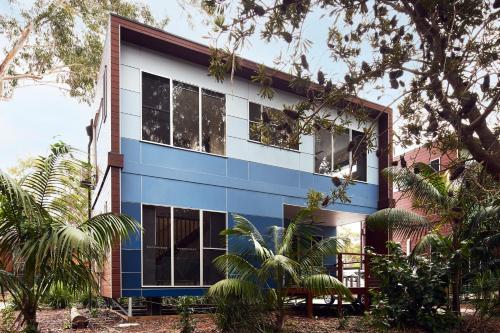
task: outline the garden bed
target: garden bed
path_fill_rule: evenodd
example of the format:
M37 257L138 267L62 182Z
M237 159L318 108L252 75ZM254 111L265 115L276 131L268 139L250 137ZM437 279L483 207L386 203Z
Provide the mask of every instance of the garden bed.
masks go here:
M76 330L69 329L69 310L55 310L43 309L38 312L38 319L42 333L61 333L72 332L93 333L102 332L169 333L179 332L178 316L170 315L159 318L143 320L128 323L135 326L122 327L121 324L127 324L127 322L116 314L107 310L102 310L98 312L96 316L90 318L90 324L89 328ZM348 317L344 320L334 317L322 317L313 319L309 319L301 316L293 315L288 318L286 328L286 333L298 333L305 332L309 333L338 332L376 332L376 330L367 326L366 321L363 316L356 316ZM194 315L196 323L196 333L219 333L212 319L211 315L202 314L200 315ZM495 318L487 324L488 327L483 327L484 332L500 332L500 318ZM417 329L407 330L402 331L394 330L390 332L421 333L424 332ZM80 310L83 314L88 315L87 310ZM480 332L480 330L472 330L468 332Z

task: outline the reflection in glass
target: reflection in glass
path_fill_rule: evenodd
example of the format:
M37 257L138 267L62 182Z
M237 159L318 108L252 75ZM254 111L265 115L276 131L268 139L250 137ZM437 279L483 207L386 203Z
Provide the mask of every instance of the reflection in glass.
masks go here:
M347 128L343 133L339 134L335 133L333 137L334 145L334 161L333 170L336 172L341 172L341 174L345 174L349 172L349 154L348 147L350 139L349 136L349 131Z
M353 166L352 173L353 179L361 181L367 181L367 151L366 140L363 141L364 133L358 131L352 130L352 140L354 143L354 151L352 153Z
M226 249L226 237L219 234L226 228L226 216L224 213L212 212L205 211L203 214L203 244L204 248L215 248Z
M169 80L161 77L143 72L142 75L142 138L145 140L166 144L170 144L170 87Z
M203 285L212 285L225 278L224 274L223 274L214 266L213 261L217 257L226 253L226 250L212 249L204 249L203 254L203 273L204 271L203 280Z
M321 129L316 132L315 137L315 172L322 174L329 174L332 169L332 135L329 130L325 129Z
M202 88L202 151L220 155L225 155L225 95L207 90Z
M174 284L179 286L192 285L200 285L200 230L199 211L195 210L174 208Z
M261 140L260 124L261 122L261 108L259 104L249 102L249 136L250 140L252 140L260 142Z
M142 222L143 230L143 281L144 285L171 285L171 251L170 222L171 220L169 207L158 207L143 205L143 212Z
M199 88L195 86L174 81L173 86L173 128L174 132L173 139L173 145L194 150L199 150Z

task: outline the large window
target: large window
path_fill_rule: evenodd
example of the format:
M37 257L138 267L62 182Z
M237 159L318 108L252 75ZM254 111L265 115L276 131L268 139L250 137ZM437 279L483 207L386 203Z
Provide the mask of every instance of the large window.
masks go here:
M298 122L285 115L284 112L273 108L250 102L249 105L249 140L260 142L265 144L282 148L297 150L299 149L299 139L292 140L293 136L297 129Z
M170 84L168 79L146 73L143 73L142 78L142 139L165 144L170 144Z
M142 120L142 139L163 144L221 155L225 155L225 95L192 85L149 74L142 73L142 99L143 103Z
M226 213L190 209L144 205L142 221L143 231L142 241L143 253L143 286L210 286L225 277L213 266L213 260L226 252L226 238L219 233L226 228Z
M348 173L352 164L352 177L357 180L366 181L367 177L367 158L366 145L363 140L364 134L358 131L346 129L344 132L332 134L327 129L321 129L315 133L315 172L328 175L344 175ZM349 151L349 143L353 141L354 151Z

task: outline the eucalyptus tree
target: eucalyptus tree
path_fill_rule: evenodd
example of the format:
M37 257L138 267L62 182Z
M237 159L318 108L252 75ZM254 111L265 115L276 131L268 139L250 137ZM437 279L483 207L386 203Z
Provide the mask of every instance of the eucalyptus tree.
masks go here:
M4 12L0 17L0 35L5 41L5 46L0 57L0 99L7 99L11 97L15 89L26 84L36 84L53 85L68 91L71 96L87 102L91 101L103 50L104 34L108 24L109 13L114 13L161 28L166 25L167 19L157 20L147 5L141 4L126 0L38 0L29 2L28 6L14 0L9 0L5 6L11 13Z
M431 244L433 249L449 257L449 271L452 300L452 311L460 313L460 295L464 274L469 271L471 258L481 258L470 254L473 248L491 248L493 243L498 246L498 231L500 227L500 208L498 200L500 189L490 176L478 177L478 167L472 164L464 171L459 179L451 180L447 173L439 173L426 164L422 163L415 163L412 170L408 168L392 167L385 169L384 173L392 180L397 188L412 199L414 211L397 208L387 208L374 213L366 218L367 226L371 228L390 228L397 233L401 233L404 238L409 238L413 235L424 235L414 250L414 254L428 251ZM491 256L493 252L489 251L483 258L483 269L499 269L490 263L495 261ZM451 230L449 234L440 231L444 225Z
M233 216L235 226L222 233L231 237L236 246L227 254L218 257L213 261L217 268L228 276L209 288L208 294L217 297L236 297L247 301L266 304L277 312L274 327L275 331L282 331L285 324L286 305L290 288L303 288L314 294L337 294L346 298L351 298L350 290L334 277L328 274L323 265L323 259L328 256L335 255L341 248L343 242L335 237L327 237L318 241L313 237L319 233L318 227L312 219L313 208L305 208L299 212L286 228L275 226L270 228L268 234L261 234L255 226L245 218L237 215Z
M320 112L325 106L340 105L344 111L358 117L354 107L340 103L352 97L375 91L387 98L388 89L394 89L395 98L389 105L397 105L403 122L398 139L404 145L432 143L444 152L453 149L467 149L474 160L481 163L497 181L500 176L499 103L500 97L499 60L500 48L500 0L468 0L285 0L263 1L254 0L226 1L204 0L203 4L206 12L212 16L216 42L224 41L225 47L214 47L209 71L219 80L238 70L238 59L235 55L249 43L252 36L257 35L267 41L279 41L288 46L288 54L280 55L278 62L282 68L288 68L295 77L291 84L292 88L308 96L308 100L289 107L299 112L299 116L307 126L300 128L305 131L326 126ZM318 39L322 33L324 43L318 53L330 55L329 60L322 57L322 67L332 68L332 72L314 71L309 63L312 39ZM262 96L273 97L272 72L261 69L255 73L254 80L260 83ZM339 121L334 115L330 121Z
M24 326L27 332L38 332L36 312L41 298L48 293L51 287L56 285L75 292L98 289L97 277L91 267L101 268L113 244L116 240L140 229L136 221L126 216L107 213L87 219L87 208L85 190L80 187L82 172L87 166L75 157L71 148L63 143L58 143L51 146L51 150L47 157L38 157L31 166L29 173L17 181L0 170L0 258L10 258L13 269L9 272L0 269L0 287L11 295L12 302L20 311L17 323Z

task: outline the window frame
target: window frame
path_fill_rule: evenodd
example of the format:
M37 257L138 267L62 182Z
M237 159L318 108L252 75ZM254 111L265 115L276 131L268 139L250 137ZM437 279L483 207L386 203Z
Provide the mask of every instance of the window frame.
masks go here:
M141 228L143 225L143 206L150 206L170 208L170 228L171 254L170 266L171 281L171 285L144 285L144 271L143 248L143 231L141 231L141 288L156 288L160 289L177 288L208 288L213 285L205 285L203 279L204 275L203 266L204 262L203 257L203 216L203 212L212 212L225 214L225 228L228 229L228 212L224 211L205 209L201 209L190 207L185 207L173 205L149 203L141 202ZM197 210L200 218L200 229L199 227L200 237L200 281L199 285L175 285L174 258L174 209L180 209ZM207 249L225 250L226 255L228 252L228 237L226 234L226 249L218 248L209 248ZM226 273L226 279L227 277L227 271Z
M265 105L260 102L256 102L249 99L247 101L247 125L248 137L247 141L250 142L262 145L267 147L271 147L275 148L289 151L294 152L300 152L300 134L299 137L299 145L297 149L292 148L288 147L283 147L276 145L268 144L264 143L261 141L257 141L250 138L250 127L251 123L256 123L255 121L251 121L250 118L250 103L255 104L260 106L260 122L262 122L262 111L263 107L265 107L281 111L281 110L273 106Z
M324 174L316 172L316 131L313 136L314 165L313 166L313 174L323 176L331 177L335 176L339 177L343 179L343 175L338 172L334 173L333 169L329 174ZM334 167L335 153L334 149L335 143L334 137L334 133L331 133L331 164L332 170ZM362 180L352 179L353 181L363 183L368 183L368 150L366 153L367 170L366 173L366 180ZM352 140L352 132L355 131L363 133L363 131L346 127L349 133L349 142L353 141ZM353 162L352 151L349 151L349 166L351 166Z
M141 127L140 140L138 141L187 151L198 153L227 158L227 94L219 90L210 88L188 81L181 79L177 79L169 76L165 76L161 74L157 74L140 69L140 83L141 115L140 113ZM169 139L169 144L162 143L148 140L143 138L142 133L142 97L143 93L142 88L142 83L143 73L160 77L169 80L169 99L170 107L169 124L170 128ZM197 150L176 146L173 143L173 135L174 131L173 124L173 115L174 111L173 100L173 87L174 81L180 83L195 86L199 89L198 96L198 118L199 124L198 128L199 136L199 149ZM224 119L225 123L224 134L224 141L225 145L224 150L225 155L222 155L204 151L202 149L202 107L202 91L203 89L224 95L225 99L225 108Z

